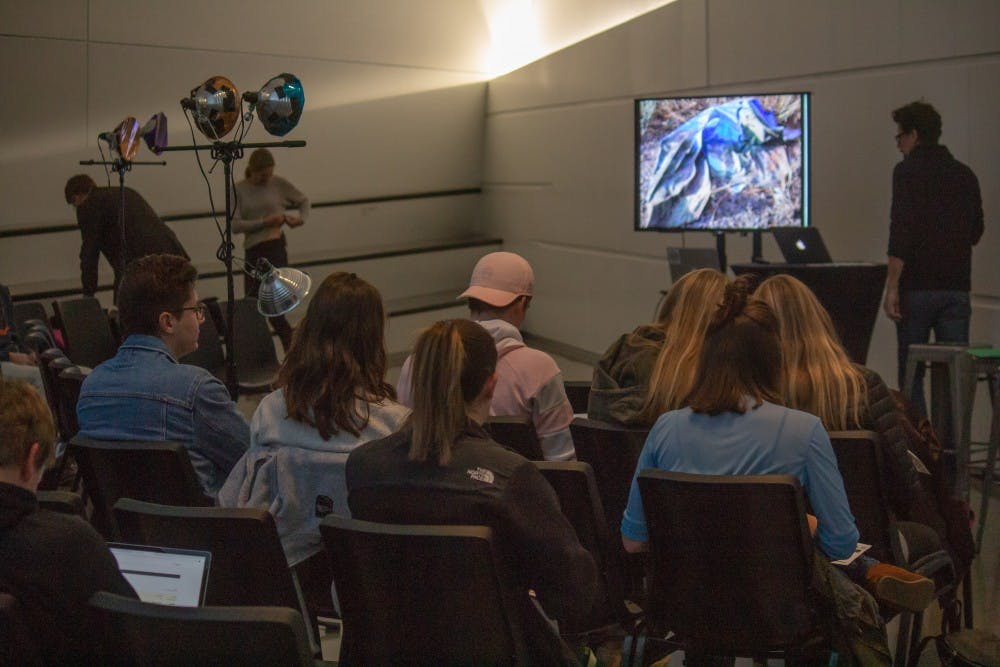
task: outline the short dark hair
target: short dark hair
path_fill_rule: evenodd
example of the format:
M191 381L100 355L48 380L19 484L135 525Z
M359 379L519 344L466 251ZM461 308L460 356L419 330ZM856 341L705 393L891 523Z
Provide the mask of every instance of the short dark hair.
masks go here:
M925 145L936 145L942 132L942 120L940 115L934 107L928 103L921 101L914 101L893 111L892 118L899 126L901 130L908 133L916 129L919 142Z
M686 402L694 412L716 415L725 412L743 413L747 409L746 398L751 397L758 406L764 400L781 405L782 360L777 319L769 305L759 300L748 301L750 294L746 284L735 282L727 286L723 302L710 325L700 359L700 374Z
M182 309L192 290L197 277L197 271L187 259L176 255L154 254L132 261L125 269L117 294L116 300L124 336L135 334L159 335L159 317L162 312L176 312Z
M65 197L67 204L71 204L73 196L80 194L89 194L97 185L90 176L85 174L78 174L70 178L66 183L64 190Z

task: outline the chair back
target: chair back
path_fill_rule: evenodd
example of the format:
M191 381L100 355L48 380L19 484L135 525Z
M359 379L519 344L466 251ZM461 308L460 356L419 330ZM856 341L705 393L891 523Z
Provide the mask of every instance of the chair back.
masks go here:
M539 461L534 463L556 492L563 513L573 527L579 541L592 555L600 573L604 590L595 604L592 612L585 621L575 628L561 628L564 634L589 631L625 619L628 615L624 602L623 578L617 545L620 541L608 531L604 510L597 488L593 470L589 464L578 461Z
M378 524L329 515L320 524L321 535L332 560L343 625L342 662L354 664L409 664L418 656L418 664L529 664L516 603L509 596L513 590L502 570L493 546L491 529L481 526L434 526Z
M867 554L883 562L897 562L893 557L891 525L895 523L885 492L882 454L877 433L870 431L844 431L829 433L837 460L838 468L842 476L849 504L860 534L860 542L873 545Z
M121 535L114 518L113 507L120 498L129 497L162 504L182 506L206 506L214 504L205 496L184 444L173 442L100 441L77 436L71 441L68 452L77 462L85 491L93 505L92 523L106 538L121 540Z
M34 636L31 630L27 627L19 601L11 594L0 591L0 667L31 667L43 665L41 654L34 640Z
M739 476L705 476L646 469L641 472L638 479L649 532L651 570L646 620L658 632L675 631L688 648L713 655L752 656L803 642L812 631L812 544L807 525L804 497L797 479L787 475Z
M17 330L22 337L26 335L31 325L33 320L48 324L50 319L43 303L36 301L13 302L13 316L14 324Z
M647 429L634 429L585 418L575 418L570 426L578 460L588 463L593 470L598 490L604 507L609 533L615 535L619 534L622 516L627 505L629 493L641 450L648 434Z
M61 326L67 350L67 356L76 364L93 368L117 354L118 342L113 335L107 315L96 298L90 297L79 298L52 302L57 320Z
M198 607L181 607L153 604L105 592L97 592L89 604L114 630L116 646L110 648L109 654L123 664L137 664L150 666L252 664L297 667L312 666L313 660L304 622L300 614L292 609L271 606L237 607L214 606Z
M588 409L589 398L591 386L591 381L586 380L580 381L564 381L564 386L567 397L572 407L574 414L586 414Z
M530 460L539 461L544 459L539 440L530 416L519 417L513 416L491 416L483 426L493 440Z
M301 602L284 554L272 515L263 508L179 507L140 501L130 498L121 498L114 506L115 518L121 532L121 540L130 543L206 551L212 552L212 560L205 600L205 605L262 606L284 606L301 611Z
M198 366L210 372L217 378L221 380L225 377L225 355L221 337L213 318L206 316L200 327L198 345L197 349L178 360L182 363Z
M234 301L233 337L236 342L226 340L230 355L235 353L235 363L240 389L245 392L260 392L269 391L276 377L279 365L271 332L265 317L258 312L256 299L246 298ZM222 303L223 312L227 312L227 303Z
M77 366L70 366L61 370L55 378L55 386L59 412L61 416L66 438L72 439L79 432L79 426L76 409L83 383L90 371L86 371Z

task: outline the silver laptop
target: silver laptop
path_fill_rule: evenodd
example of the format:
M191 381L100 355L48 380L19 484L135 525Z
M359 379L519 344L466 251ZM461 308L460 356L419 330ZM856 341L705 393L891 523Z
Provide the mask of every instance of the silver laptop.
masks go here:
M814 227L785 227L773 229L773 234L786 262L790 264L824 264L833 262L827 250L818 229Z
M207 587L211 556L210 552L116 543L109 543L109 547L117 562L120 570L142 601L161 605L196 607L203 604Z
M668 262L670 267L671 281L676 282L685 274L697 269L708 268L720 270L718 251L714 248L687 248L667 247Z

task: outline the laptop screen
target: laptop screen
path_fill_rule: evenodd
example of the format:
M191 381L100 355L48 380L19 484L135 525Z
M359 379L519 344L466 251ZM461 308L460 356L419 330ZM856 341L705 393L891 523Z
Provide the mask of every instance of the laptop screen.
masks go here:
M812 263L831 263L832 261L820 234L818 229L814 227L804 227L800 228L775 228L772 233L787 263L791 264Z
M169 548L110 543L109 547L125 579L133 586L141 601L163 605L197 607L203 603L211 557L210 552L194 551Z

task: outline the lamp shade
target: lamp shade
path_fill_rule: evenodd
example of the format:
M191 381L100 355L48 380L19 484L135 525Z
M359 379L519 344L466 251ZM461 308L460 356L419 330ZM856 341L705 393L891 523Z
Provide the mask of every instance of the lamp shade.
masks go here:
M114 130L117 151L123 160L127 161L131 161L134 157L140 145L140 137L138 120L132 117L126 117Z
M167 118L163 112L159 112L151 116L141 130L141 134L150 150L155 154L159 155L168 144L167 123Z
M230 132L240 117L239 96L233 83L225 76L213 76L191 91L189 99L182 101L182 106L193 109L195 123L200 131L210 140L218 140Z
M282 73L267 81L258 93L245 95L251 102L255 102L259 119L268 133L277 136L283 136L292 130L298 123L303 111L305 99L301 82L294 74Z
M274 317L282 315L292 310L300 304L308 294L311 287L311 278L306 274L296 269L287 267L281 268L268 267L262 276L258 294L258 311L266 317Z

